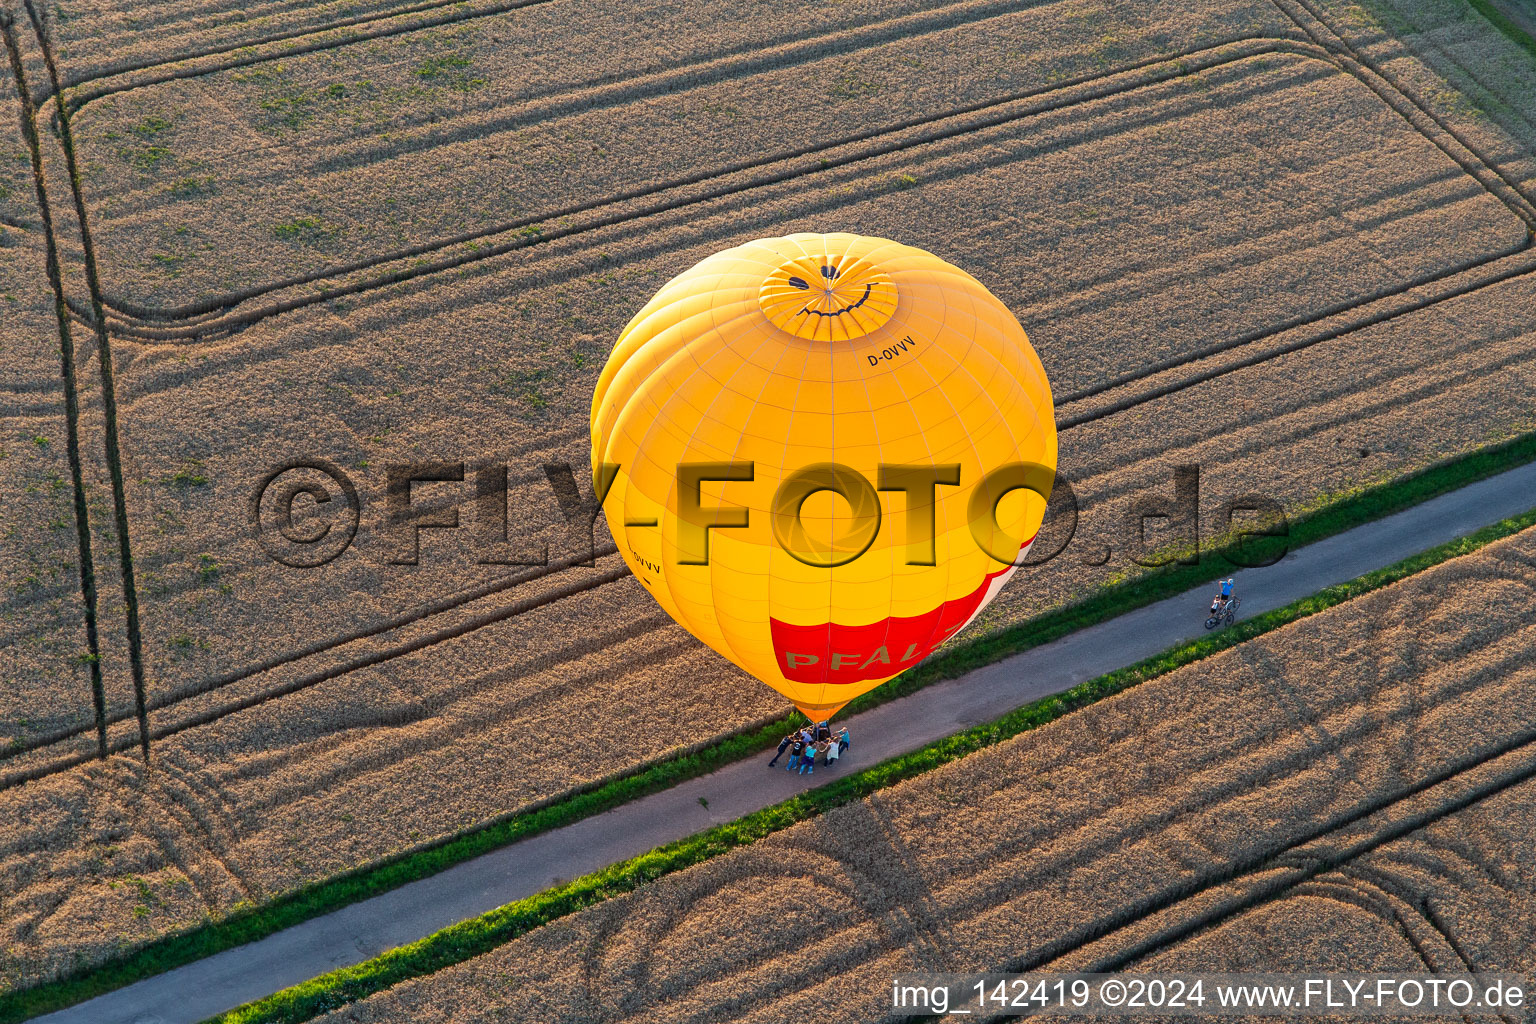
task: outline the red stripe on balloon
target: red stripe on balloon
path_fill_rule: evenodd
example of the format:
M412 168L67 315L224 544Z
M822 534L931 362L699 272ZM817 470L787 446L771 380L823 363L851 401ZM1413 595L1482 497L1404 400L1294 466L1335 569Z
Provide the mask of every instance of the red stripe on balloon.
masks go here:
M986 576L975 590L961 597L949 600L927 613L911 617L893 616L867 625L853 626L833 623L799 626L770 617L771 636L780 668L786 679L805 684L845 684L891 676L918 662L960 629L980 607L992 582L1013 567L1005 567ZM1033 538L1020 547L1027 548Z

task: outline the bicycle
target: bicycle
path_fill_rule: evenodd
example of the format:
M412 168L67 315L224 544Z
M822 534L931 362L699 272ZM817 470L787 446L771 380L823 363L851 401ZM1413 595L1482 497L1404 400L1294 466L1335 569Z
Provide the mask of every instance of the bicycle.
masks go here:
M1207 630L1213 629L1222 624L1231 625L1235 620L1236 611L1240 605L1240 598L1233 597L1217 612L1206 619L1204 625Z

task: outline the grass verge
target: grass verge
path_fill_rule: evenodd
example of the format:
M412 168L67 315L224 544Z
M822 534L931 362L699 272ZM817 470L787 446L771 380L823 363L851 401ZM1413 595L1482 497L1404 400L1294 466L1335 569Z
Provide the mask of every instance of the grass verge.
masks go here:
M433 874L485 852L601 812L755 754L772 745L799 716L793 715L726 737L711 746L594 783L535 808L525 809L348 873L301 887L260 906L244 908L150 943L110 961L39 986L0 994L0 1024L9 1024L58 1009L271 934L311 918ZM1218 553L1194 565L1177 565L1106 589L1080 603L1045 614L1026 623L951 646L894 681L853 701L844 714L853 714L1178 593L1224 574L1230 567ZM1430 466L1413 475L1338 497L1290 523L1290 547L1298 547L1380 518L1481 479L1536 460L1536 432Z
M653 880L752 843L775 832L1045 724L1072 711L1273 630L1487 545L1536 524L1533 510L1223 630L1173 648L1137 664L1090 680L1058 695L1037 700L993 722L956 734L799 796L450 927L355 966L340 969L210 1019L215 1024L297 1024L408 979L438 971L488 951L542 925L593 904L633 890Z
M1513 21L1489 0L1469 0L1470 6L1480 14L1510 40L1527 51L1532 57L1536 59L1536 39Z

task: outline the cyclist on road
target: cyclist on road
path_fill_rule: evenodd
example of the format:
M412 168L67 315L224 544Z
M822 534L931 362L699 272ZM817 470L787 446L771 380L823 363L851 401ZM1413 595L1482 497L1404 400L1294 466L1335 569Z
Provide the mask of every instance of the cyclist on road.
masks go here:
M1219 581L1219 593L1213 600L1211 608L1211 615L1216 614L1230 604L1233 594L1234 580L1230 577Z

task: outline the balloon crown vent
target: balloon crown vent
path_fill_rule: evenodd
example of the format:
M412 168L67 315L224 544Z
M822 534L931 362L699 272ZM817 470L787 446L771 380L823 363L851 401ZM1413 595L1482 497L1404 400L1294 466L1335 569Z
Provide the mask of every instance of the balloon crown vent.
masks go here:
M869 259L834 253L812 253L788 259L768 274L759 291L759 303L764 313L775 326L806 340L835 341L859 338L886 324L896 308L897 289L891 277Z

